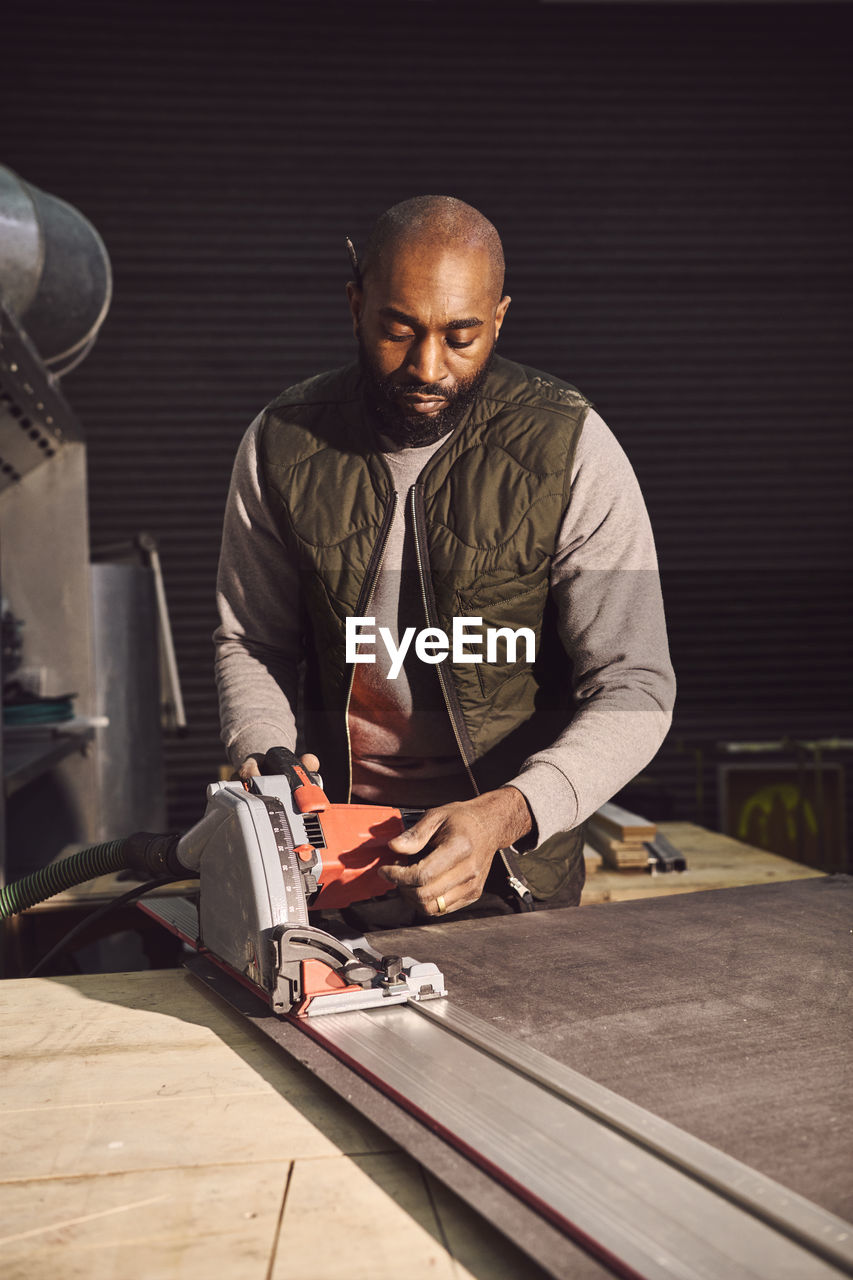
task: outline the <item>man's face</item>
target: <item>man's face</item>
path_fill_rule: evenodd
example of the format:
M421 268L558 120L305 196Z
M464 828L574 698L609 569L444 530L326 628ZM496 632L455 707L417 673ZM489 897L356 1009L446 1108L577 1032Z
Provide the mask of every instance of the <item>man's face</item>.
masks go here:
M480 249L452 251L442 247L416 245L398 248L387 263L370 271L361 290L351 283L347 289L369 399L388 435L402 446L431 443L455 427L475 397L486 373L510 298L495 299L487 253Z

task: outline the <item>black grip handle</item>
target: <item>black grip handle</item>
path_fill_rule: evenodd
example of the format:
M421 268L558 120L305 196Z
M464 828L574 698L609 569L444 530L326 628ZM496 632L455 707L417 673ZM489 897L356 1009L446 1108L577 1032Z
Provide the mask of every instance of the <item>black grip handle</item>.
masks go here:
M292 791L302 784L302 779L296 774L296 766L306 773L296 753L282 745L271 749L267 752L261 764L261 773L265 776L287 776Z
M297 755L286 747L274 747L267 752L261 766L261 773L266 776L282 776L286 777L297 808L302 812L319 812L326 808L329 802L319 785L318 775L309 773Z

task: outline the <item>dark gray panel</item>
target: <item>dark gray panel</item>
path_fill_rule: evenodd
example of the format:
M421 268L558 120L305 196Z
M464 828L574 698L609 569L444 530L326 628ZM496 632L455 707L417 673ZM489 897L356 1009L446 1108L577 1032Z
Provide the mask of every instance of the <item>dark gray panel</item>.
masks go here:
M835 876L791 883L687 894L675 897L454 923L451 918L415 929L371 935L371 943L382 952L404 951L440 965L454 1003L733 1156L848 1221L853 1220L853 1109L848 1082L853 1015L850 931L853 914L853 878Z

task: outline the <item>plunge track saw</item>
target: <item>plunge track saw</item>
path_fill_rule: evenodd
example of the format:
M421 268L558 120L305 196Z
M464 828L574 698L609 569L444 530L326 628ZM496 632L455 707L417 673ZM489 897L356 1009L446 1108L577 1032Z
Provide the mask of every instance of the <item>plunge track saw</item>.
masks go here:
M208 788L204 817L183 836L140 833L83 851L0 890L0 919L72 885L116 869L130 868L145 878L199 879L198 905L188 897L162 898L139 905L180 938L263 997L275 1013L308 1015L426 1000L447 994L439 968L407 957L378 955L363 938L343 941L309 922L309 911L339 908L387 893L392 885L378 874L379 866L400 860L387 843L417 821L423 811L329 802L316 775L309 774L292 751L276 747L264 757L264 774L249 781L213 783Z

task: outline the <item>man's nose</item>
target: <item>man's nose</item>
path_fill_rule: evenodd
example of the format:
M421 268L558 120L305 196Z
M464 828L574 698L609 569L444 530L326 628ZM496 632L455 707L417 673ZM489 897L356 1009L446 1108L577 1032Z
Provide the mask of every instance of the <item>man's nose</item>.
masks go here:
M421 383L441 382L447 375L441 338L437 335L426 335L408 347L407 373L414 379Z

